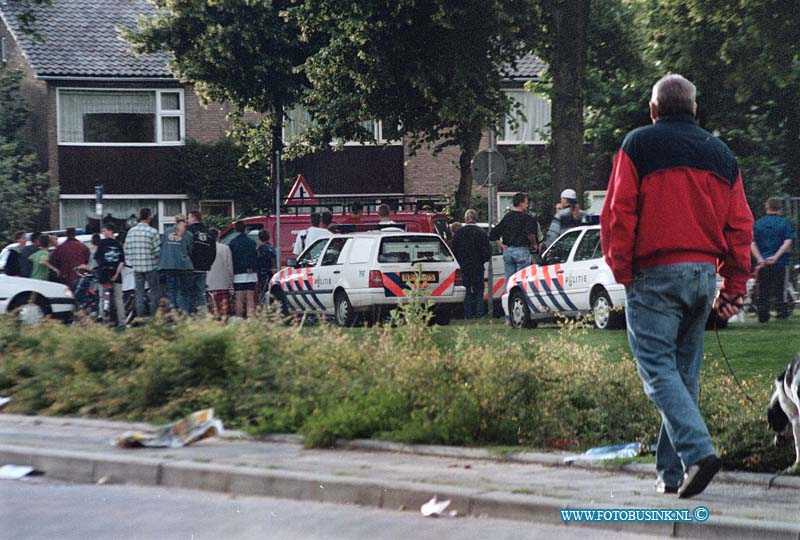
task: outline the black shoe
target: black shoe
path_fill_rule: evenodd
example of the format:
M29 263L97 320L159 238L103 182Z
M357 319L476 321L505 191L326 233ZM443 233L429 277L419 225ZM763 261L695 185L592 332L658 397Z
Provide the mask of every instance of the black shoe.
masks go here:
M707 486L721 467L721 460L716 454L712 454L702 459L696 463L688 467L683 485L678 490L678 494L679 498L689 498L701 493Z
M678 493L679 486L666 484L663 479L659 477L656 481L655 486L655 492L662 494L674 494Z

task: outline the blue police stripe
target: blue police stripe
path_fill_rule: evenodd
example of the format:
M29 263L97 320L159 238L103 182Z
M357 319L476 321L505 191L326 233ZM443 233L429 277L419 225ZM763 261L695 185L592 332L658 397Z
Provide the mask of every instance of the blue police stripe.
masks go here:
M298 290L292 287L291 281L287 280L285 283L288 289L287 294L287 298L289 298L293 301L295 305L295 309L299 311L305 311L306 309L303 303L300 299L306 300L296 291Z
M566 293L558 280L553 280L553 284L559 292L561 297L572 310L578 311L577 307L573 304Z
M537 313L541 313L541 310L537 308L533 300L529 294L525 292L524 296L528 305L531 310ZM537 297L538 294L533 286L533 282L528 280L529 290L532 290ZM540 300L541 303L541 299Z
M535 283L532 279L529 283L531 289L533 289L535 297L539 302L541 306L543 311L549 311L549 307L543 298L539 293L538 288L534 286Z
M541 279L540 282L545 293L552 303L555 309L559 311L564 311L564 309L559 303L555 296L552 293L550 288L544 279Z
M308 291L314 301L319 307L319 308L324 310L325 308L317 296L308 280L305 280L306 287L308 288Z

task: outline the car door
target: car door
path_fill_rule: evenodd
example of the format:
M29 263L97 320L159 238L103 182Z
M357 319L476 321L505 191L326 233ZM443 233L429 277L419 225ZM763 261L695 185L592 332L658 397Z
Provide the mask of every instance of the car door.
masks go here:
M319 265L314 271L312 285L313 293L326 311L332 313L333 309L333 292L336 285L343 281L344 276L343 271L345 267L346 253L349 242L352 238L336 236L332 238L328 244L322 257Z
M320 302L314 291L314 283L315 273L320 263L323 252L330 238L321 238L308 247L299 257L295 266L282 270L280 280L282 289L286 297L288 310L301 312L310 311L318 311L324 309L324 305Z
M578 229L566 232L555 241L543 254L541 264L532 266L527 269L528 273L526 280L528 284L528 295L535 311L538 306L539 311L563 312L570 313L579 310L567 295L564 289L565 266L582 231Z
M578 243L571 261L563 267L564 271L564 289L572 302L579 311L590 310L590 300L589 295L591 286L594 282L602 261L602 251L600 247L600 228L591 228L585 230Z

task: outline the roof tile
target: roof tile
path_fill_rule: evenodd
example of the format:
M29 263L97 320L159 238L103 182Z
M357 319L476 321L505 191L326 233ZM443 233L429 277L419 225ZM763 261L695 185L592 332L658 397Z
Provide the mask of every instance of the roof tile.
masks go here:
M137 78L174 78L167 66L172 57L166 53L134 55L129 44L121 40L117 27L134 28L138 16L155 14L155 8L145 0L52 0L52 6L36 5L31 7L35 17L34 30L44 41L35 40L32 36L22 32L16 16L28 6L28 2L7 0L0 5L3 17L13 30L15 36L37 76L46 78L56 76Z

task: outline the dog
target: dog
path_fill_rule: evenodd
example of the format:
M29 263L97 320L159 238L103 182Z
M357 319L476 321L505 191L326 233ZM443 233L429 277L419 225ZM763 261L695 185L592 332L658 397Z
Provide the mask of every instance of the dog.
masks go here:
M794 474L800 474L800 354L799 352L775 380L775 390L772 396L767 412L767 418L769 426L776 434L773 441L775 445L780 445L788 439L789 425L793 433L795 448L795 462L786 472Z

